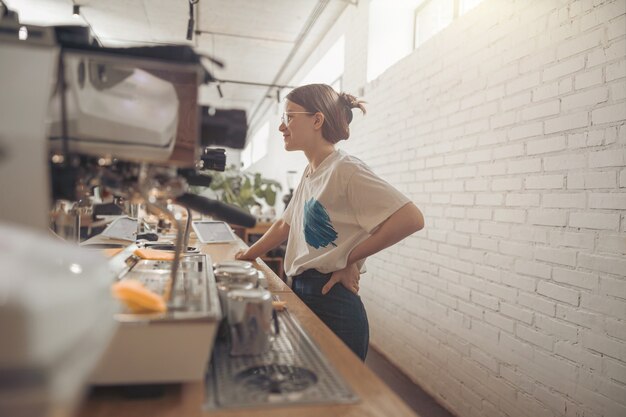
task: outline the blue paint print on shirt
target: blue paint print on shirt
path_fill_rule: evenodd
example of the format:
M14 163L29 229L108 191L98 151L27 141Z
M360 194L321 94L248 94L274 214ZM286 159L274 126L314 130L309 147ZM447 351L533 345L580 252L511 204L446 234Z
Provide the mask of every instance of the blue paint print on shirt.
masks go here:
M321 247L326 247L330 244L336 247L335 241L338 235L331 222L328 214L323 205L313 198L305 202L304 211L304 233L307 244L317 249Z

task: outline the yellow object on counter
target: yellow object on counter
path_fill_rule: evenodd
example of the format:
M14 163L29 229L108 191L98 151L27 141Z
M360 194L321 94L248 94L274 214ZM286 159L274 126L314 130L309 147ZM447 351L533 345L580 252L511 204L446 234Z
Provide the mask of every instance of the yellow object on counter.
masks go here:
M115 283L112 288L113 295L127 306L132 312L137 314L146 313L160 313L168 311L163 297L149 290L139 281L130 279Z
M281 300L277 301L272 301L272 305L274 310L278 311L282 311L286 309L287 303L287 301L284 301Z
M134 252L135 255L142 259L148 260L169 261L174 261L174 253L169 251L165 251L146 248L142 248L140 249L136 249Z

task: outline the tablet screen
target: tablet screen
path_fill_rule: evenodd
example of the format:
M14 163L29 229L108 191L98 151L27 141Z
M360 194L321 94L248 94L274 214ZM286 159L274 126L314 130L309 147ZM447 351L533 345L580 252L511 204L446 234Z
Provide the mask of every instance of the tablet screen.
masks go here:
M199 241L203 243L220 243L235 241L235 236L229 225L221 221L194 221L192 224Z

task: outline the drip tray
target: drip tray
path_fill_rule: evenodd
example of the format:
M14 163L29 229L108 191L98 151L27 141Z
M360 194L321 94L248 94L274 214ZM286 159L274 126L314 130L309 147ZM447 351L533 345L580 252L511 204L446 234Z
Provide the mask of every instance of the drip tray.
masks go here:
M255 356L230 356L228 343L219 339L214 347L213 357L207 377L205 410L211 410L226 408L235 408L339 403L344 404L357 402L358 398L328 362L319 349L304 331L295 318L287 310L279 313L280 332L267 353Z

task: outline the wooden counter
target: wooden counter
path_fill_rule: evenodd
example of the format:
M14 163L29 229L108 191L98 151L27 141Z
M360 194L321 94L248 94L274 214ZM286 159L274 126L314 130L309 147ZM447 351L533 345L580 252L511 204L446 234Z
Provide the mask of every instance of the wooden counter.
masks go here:
M404 417L416 417L416 414L344 345L269 268L262 263L258 265L265 273L269 283L270 290L282 300L287 301L287 308L299 321L305 330L318 345L329 361L350 386L360 399L357 403L349 405L332 405L282 406L274 408L245 409L220 411L202 411L204 399L204 386L202 382L181 384L166 387L164 395L153 399L128 399L121 396L118 391L102 389L88 396L77 414L82 417L199 417L203 416L228 417L294 417L322 416L327 417ZM243 241L236 244L205 245L201 251L210 255L214 262L231 259L238 250L244 247Z

